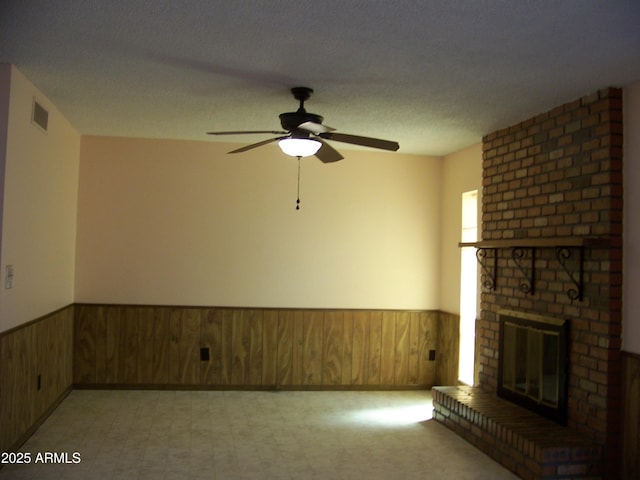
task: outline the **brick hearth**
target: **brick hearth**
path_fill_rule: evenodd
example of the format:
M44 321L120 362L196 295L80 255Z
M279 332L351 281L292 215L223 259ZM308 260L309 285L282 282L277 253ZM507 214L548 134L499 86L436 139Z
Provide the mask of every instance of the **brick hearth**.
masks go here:
M601 478L602 458L602 448L574 431L553 422L480 389L472 387L460 386L456 387L433 387L434 419L442 423L525 480L581 478Z

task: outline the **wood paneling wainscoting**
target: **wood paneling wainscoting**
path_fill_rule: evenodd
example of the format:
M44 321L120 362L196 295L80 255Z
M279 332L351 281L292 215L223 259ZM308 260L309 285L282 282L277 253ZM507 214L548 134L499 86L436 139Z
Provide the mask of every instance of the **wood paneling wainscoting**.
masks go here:
M73 357L73 334L74 306L69 306L43 317L0 334L0 451L13 450L23 443L66 395L72 387Z
M622 452L622 478L630 480L640 478L640 355L622 351L623 369L623 403L622 428L623 436L622 443L623 447Z
M427 388L435 383L436 362L429 359L429 351L437 349L438 311L348 310L141 306L80 304L76 308L74 355L74 385L80 387L112 387L320 389Z
M460 315L443 312L439 312L438 319L438 328L437 333L438 337L437 346L438 344L436 367L436 375L434 385L457 385L458 383L460 328Z

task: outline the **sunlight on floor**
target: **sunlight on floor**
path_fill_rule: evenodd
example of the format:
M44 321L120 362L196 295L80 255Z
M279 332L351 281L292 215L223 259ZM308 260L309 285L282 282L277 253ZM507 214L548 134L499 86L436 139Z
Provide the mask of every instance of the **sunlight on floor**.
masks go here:
M432 405L429 403L421 403L415 405L370 409L356 411L349 415L350 419L357 423L375 424L377 426L387 426L391 427L400 426L404 426L419 423L428 420L432 418Z

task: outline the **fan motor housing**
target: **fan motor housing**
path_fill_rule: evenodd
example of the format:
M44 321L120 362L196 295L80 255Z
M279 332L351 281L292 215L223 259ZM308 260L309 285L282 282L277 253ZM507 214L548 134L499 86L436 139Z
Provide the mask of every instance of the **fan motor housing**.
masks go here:
M319 115L311 113L297 111L299 112L288 112L280 114L279 116L282 128L287 131L291 131L296 130L299 125L306 122L311 122L321 124L323 120L323 117Z

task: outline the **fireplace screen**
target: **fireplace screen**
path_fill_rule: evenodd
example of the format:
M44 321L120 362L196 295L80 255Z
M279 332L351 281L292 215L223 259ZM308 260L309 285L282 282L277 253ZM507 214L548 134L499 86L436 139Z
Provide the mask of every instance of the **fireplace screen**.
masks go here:
M502 312L500 316L500 356L498 384L498 395L561 423L566 423L566 334L567 322L514 312Z

